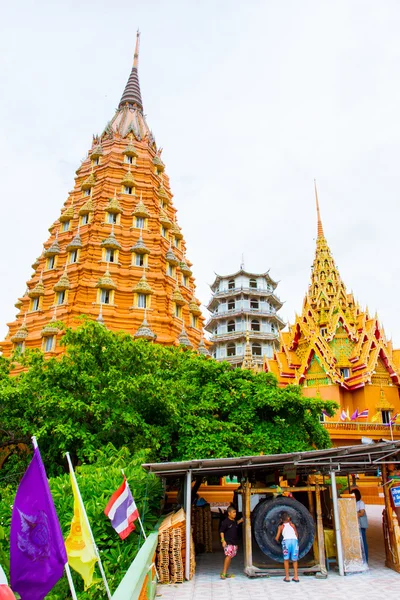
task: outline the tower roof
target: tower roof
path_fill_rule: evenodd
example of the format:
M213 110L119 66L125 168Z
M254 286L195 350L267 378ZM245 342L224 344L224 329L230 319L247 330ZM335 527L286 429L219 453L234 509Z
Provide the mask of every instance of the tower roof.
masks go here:
M119 108L121 108L127 104L138 108L143 112L143 107L140 89L138 74L139 46L140 34L138 30L136 40L136 44L132 69L127 83L119 104Z

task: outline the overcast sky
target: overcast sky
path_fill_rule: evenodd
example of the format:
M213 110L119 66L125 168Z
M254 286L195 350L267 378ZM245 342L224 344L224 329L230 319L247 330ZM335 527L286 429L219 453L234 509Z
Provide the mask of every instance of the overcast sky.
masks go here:
M0 138L1 258L0 339L7 333L6 322L15 318L14 302L23 293L48 232L74 184L75 171L91 146L92 133L100 133L113 115L130 72L137 27L141 29L140 82L147 119L163 155L196 280L198 298L206 305L215 273L227 274L238 270L243 252L246 269L260 273L269 269L272 277L280 282L277 293L285 303L280 313L283 319L293 321L295 311L300 311L315 251L316 223L313 178L317 179L324 230L344 282L363 305L377 311L387 334L400 347L399 280L400 36L400 2L396 0L284 0L187 0L111 2L107 0L35 1L21 0L4 4L0 18Z

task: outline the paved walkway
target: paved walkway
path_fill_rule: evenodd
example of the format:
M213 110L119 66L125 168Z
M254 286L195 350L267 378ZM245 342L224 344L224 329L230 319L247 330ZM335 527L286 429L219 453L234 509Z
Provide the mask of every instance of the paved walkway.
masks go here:
M283 594L293 600L342 600L347 597L353 600L375 600L381 597L391 596L396 597L400 588L400 575L384 566L385 554L381 523L382 506L368 506L369 527L368 534L370 569L367 573L342 577L330 570L327 580L316 579L314 576L302 577L299 584L293 583L288 584L283 582L281 577L249 579L240 570L240 564L233 567L234 579L224 580L219 578L222 562L222 553L207 554L198 556L196 574L193 580L181 584L159 585L157 589L157 597L168 600L275 600Z

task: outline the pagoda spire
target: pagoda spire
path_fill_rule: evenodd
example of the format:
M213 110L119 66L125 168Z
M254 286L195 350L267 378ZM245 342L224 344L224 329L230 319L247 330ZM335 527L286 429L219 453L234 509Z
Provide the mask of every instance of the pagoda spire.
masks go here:
M123 108L127 104L137 108L141 111L143 111L143 106L140 89L138 74L139 50L140 33L138 29L136 37L136 42L133 65L129 78L119 104L119 109Z
M318 197L318 193L317 188L316 181L314 178L314 185L316 202L317 218L317 230L318 238L324 238L324 234L321 217L320 214L320 210Z

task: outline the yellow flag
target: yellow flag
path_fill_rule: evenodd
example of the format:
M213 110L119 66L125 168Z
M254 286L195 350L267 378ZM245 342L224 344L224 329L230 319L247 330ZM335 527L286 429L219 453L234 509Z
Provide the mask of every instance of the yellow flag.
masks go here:
M72 519L70 532L65 542L69 565L82 576L84 583L85 592L92 584L95 565L97 559L89 530L84 515L75 480L70 472L74 501L74 514Z
M346 415L347 420L349 420L350 422L349 408L347 408Z
M372 422L377 422L379 419L381 414L379 410L378 412L374 413L376 414L372 416L371 421Z

